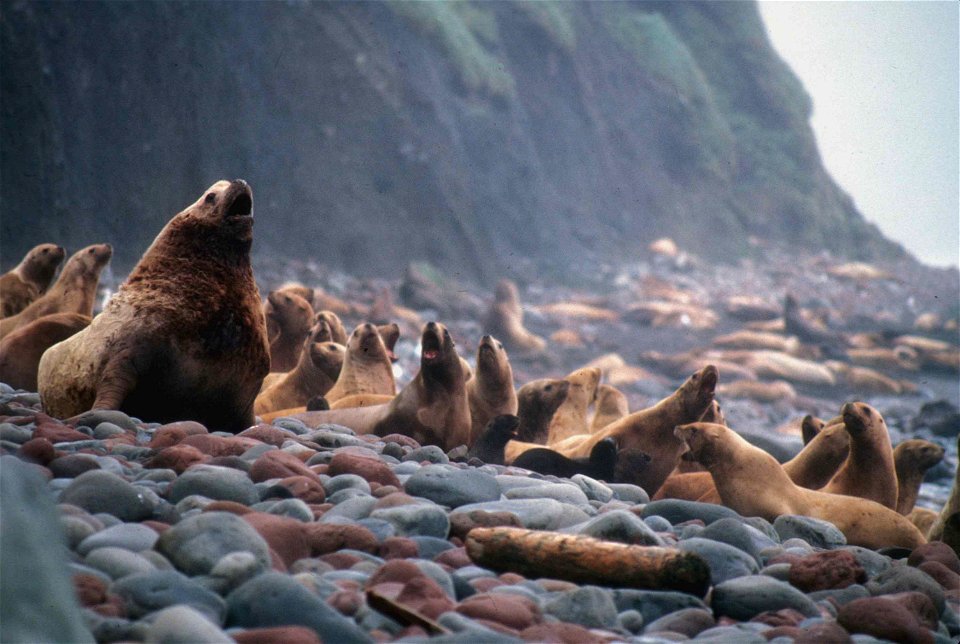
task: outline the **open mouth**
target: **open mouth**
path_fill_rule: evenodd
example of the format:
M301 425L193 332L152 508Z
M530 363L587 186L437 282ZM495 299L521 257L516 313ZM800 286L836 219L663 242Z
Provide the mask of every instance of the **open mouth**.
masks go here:
M440 342L436 332L425 331L422 337L421 343L422 347L422 358L424 362L432 362L437 360L440 355Z
M226 211L225 217L230 218L247 217L251 216L253 207L252 196L248 189L241 189L233 199Z

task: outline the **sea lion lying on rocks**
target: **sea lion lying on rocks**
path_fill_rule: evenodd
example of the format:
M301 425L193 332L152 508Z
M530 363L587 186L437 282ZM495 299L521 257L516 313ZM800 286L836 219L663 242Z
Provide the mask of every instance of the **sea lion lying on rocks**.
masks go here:
M263 313L250 262L250 251L253 235L252 192L245 180L215 182L196 202L171 219L150 246L101 314L85 329L48 349L40 362L38 380L40 396L47 414L63 419L91 409L117 409L147 421L168 422L193 419L210 429L238 432L254 424L253 405L262 380L269 370L270 358Z
M537 472L542 474L570 478L577 474L583 474L597 480L603 480L613 482L617 459L617 446L615 440L610 437L595 444L588 458L570 459L548 448L540 448L527 451L520 455L511 465Z
M19 313L46 291L57 269L65 256L65 250L56 244L40 244L29 251L18 265L0 277L0 318L5 318Z

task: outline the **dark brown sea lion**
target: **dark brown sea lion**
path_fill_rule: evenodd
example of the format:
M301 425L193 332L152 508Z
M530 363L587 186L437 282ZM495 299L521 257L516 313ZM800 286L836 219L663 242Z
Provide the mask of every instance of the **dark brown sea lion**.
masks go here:
M850 544L875 549L890 546L913 548L926 542L924 537L910 521L888 508L871 500L838 494L831 494L799 487L793 482L773 456L749 443L728 427L707 423L695 423L676 427L675 434L689 448L683 457L698 460L710 473L723 504L744 516L758 516L772 522L780 515L802 515L828 521L841 530Z
M252 193L246 181L217 181L198 200L168 222L105 308L86 329L47 350L40 362L38 384L45 412L62 419L93 409L117 409L147 421L168 422L194 419L212 430L240 431L254 423L253 404L262 380L269 370L269 350L261 305L250 262L250 250L253 236Z
M26 325L15 330L0 341L0 381L17 388L33 392L37 390L37 371L42 354L51 346L73 335L89 325L91 317L77 313L57 313L41 317Z
M18 265L0 277L0 318L5 318L19 313L46 291L57 269L66 255L63 248L54 244L40 244L29 251Z
M488 464L504 465L504 449L507 443L516 437L516 430L520 422L519 416L504 414L492 418L470 447L468 453L468 458L476 458Z
M112 247L108 244L97 244L83 248L70 257L57 279L48 291L18 313L0 320L0 338L4 337L12 331L46 315L57 313L77 313L92 317L100 274L112 257Z
M268 296L263 308L270 342L271 372L280 373L287 372L295 367L299 359L304 340L310 332L314 316L310 303L292 292L272 291Z
M617 463L617 444L611 437L598 442L592 449L588 458L570 459L549 448L539 448L526 451L515 460L511 465L548 475L570 478L577 474L583 474L597 480L601 480L613 482L615 470Z
M514 385L512 368L507 353L502 344L494 336L486 335L481 339L477 352L476 373L466 384L471 416L471 438L468 444L472 445L474 440L482 433L492 418L502 415L516 415L518 410L518 400Z
M326 394L337 380L344 360L345 348L341 345L333 342L315 343L307 338L302 349L298 363L294 369L280 376L276 382L258 395L255 401L254 410L257 415L307 404L312 398Z
M566 398L570 384L567 380L559 379L539 379L527 383L520 388L517 393L520 424L517 431L519 440L532 443L545 444L547 435L549 422L558 408Z
M950 495L930 529L927 535L929 540L942 540L949 545L960 555L960 515L960 478L960 466L955 472L954 480ZM960 451L960 434L957 438L958 453Z

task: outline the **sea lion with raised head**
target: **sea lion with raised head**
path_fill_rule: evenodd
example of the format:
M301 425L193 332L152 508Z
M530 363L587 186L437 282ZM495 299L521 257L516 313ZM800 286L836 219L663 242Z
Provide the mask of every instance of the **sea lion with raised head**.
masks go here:
M843 494L872 500L892 509L896 509L898 491L892 446L885 422L879 412L864 403L846 403L841 410L844 425L850 437L849 454L840 469L822 489L824 493Z
M314 339L316 341L331 341L345 346L348 340L348 336L340 318L335 312L328 310L321 310L315 314L314 323L321 325L323 335Z
M303 344L299 360L295 368L287 373L281 374L277 381L258 395L255 401L254 410L258 416L272 411L306 405L310 399L326 394L337 380L344 360L345 348L341 345L332 342L316 343L307 338Z
M65 249L55 244L40 244L29 251L18 265L0 277L0 318L5 318L19 313L46 291L57 269L65 256Z
M558 408L566 398L570 385L568 381L561 379L539 379L527 383L520 387L517 393L518 405L518 415L520 419L520 424L517 430L518 440L541 445L546 443L549 422Z
M70 337L90 324L91 317L78 313L58 313L43 316L15 330L0 341L0 381L14 387L33 392L37 390L37 373L42 354L51 346Z
M569 374L564 378L570 385L565 399L554 414L549 423L546 444L550 445L571 436L584 434L589 432L588 418L588 409L594 401L601 374L600 369L593 367L579 369Z
M481 340L477 350L476 373L466 384L471 416L471 432L470 445L476 440L492 418L502 415L516 415L518 410L518 400L514 385L512 368L506 351L502 343L492 336L486 334Z
M594 415L589 427L589 431L594 432L603 428L629 414L629 404L626 396L614 386L607 384L600 384L597 389Z
M270 344L270 372L279 373L288 372L297 365L304 340L311 331L314 314L310 305L307 301L292 292L275 290L269 294L263 306Z
M896 510L903 515L909 515L913 509L926 471L944 459L944 448L932 442L920 439L910 439L900 443L893 451L896 475L898 484L898 492Z
M396 387L390 355L379 329L371 323L364 323L356 327L348 339L342 368L335 384L324 396L332 404L344 397L361 394L387 395L391 396L396 394ZM395 324L388 329L399 335L399 331Z
M694 423L676 427L675 434L688 448L682 457L696 460L706 467L711 475L723 504L745 517L758 516L772 522L780 515L802 515L831 522L843 532L849 544L874 549L891 546L913 548L925 543L924 537L911 522L893 510L871 500L843 495L831 494L799 487L793 482L773 456L749 443L732 430L724 426L706 423Z
M41 317L57 313L75 313L92 317L101 272L109 262L112 256L112 247L108 244L95 244L79 250L70 257L54 283L46 292L18 313L0 320L0 339L17 328L24 326Z
M193 419L211 430L240 431L254 423L253 405L262 380L269 370L270 356L261 304L250 261L253 227L252 192L245 180L215 182L197 201L169 221L104 309L86 329L48 349L41 359L38 378L39 390L45 412L61 419L92 409L117 409L146 421L167 422Z
M515 284L507 279L501 279L496 286L493 301L488 311L483 327L486 332L500 338L510 350L523 354L538 354L543 352L546 346L545 340L541 337L528 331L523 325L523 310L520 302L518 290Z

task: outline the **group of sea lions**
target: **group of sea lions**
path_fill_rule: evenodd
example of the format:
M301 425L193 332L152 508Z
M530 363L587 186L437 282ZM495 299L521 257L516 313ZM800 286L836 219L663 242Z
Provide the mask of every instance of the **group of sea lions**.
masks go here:
M39 391L45 413L67 419L92 409L116 409L148 421L195 420L214 430L239 432L257 422L288 415L311 427L336 422L362 434L401 434L448 451L466 445L464 456L565 477L580 473L599 479L635 483L652 495L722 503L747 516L806 515L834 522L855 545L912 547L945 535L957 548L960 499L957 486L940 516L912 512L923 472L943 457L942 448L916 439L893 449L883 417L867 404L849 403L834 420L804 419L805 448L784 465L728 428L716 400L720 370L784 373L828 385L834 374L814 361L784 359L798 349L762 328L718 339L713 349L669 359L648 354L689 377L672 393L650 407L631 412L625 394L602 380L603 369L589 364L560 379L535 379L516 389L507 348L526 354L544 351L545 341L525 328L515 285L502 280L486 317L474 369L460 356L448 327L432 320L420 328L420 371L398 391L392 363L401 327L384 317L401 310L386 300L348 335L340 316L312 288L287 284L261 300L249 258L253 236L253 194L246 181L218 181L165 226L100 314L91 319L99 273L110 259L111 248L103 243L77 252L48 289L64 250L48 243L37 247L0 280L3 319L0 323L0 381ZM786 322L825 343L793 313ZM912 355L933 354L941 347L919 346ZM400 322L409 328L411 318L400 313Z

